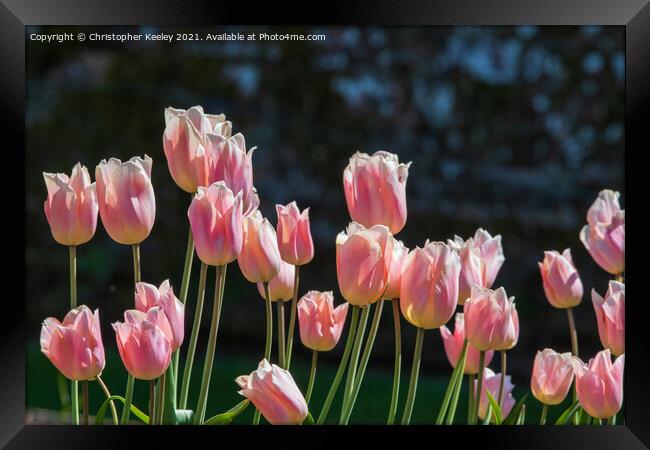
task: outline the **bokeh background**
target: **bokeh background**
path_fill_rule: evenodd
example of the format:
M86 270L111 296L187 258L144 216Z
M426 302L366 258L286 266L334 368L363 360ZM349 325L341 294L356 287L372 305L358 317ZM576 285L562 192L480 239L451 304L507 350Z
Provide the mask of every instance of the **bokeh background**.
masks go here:
M63 317L69 303L67 250L52 239L42 208L46 192L41 172L68 172L78 160L88 167L94 179L94 167L102 158L117 157L123 160L146 153L152 157L157 216L153 232L141 247L143 280L157 285L168 277L177 291L180 287L188 225L186 214L190 199L171 179L163 152L164 108L202 105L208 113L224 113L255 150L254 181L261 198L261 212L276 224L275 204L296 200L301 208L309 206L316 259L302 270L301 290L333 290L339 303L335 266L335 236L349 221L342 188L342 172L355 150L371 153L381 149L397 153L402 161L412 161L407 185L408 223L398 237L412 248L428 239L445 240L457 234L467 239L479 226L502 236L506 261L495 284L515 296L521 320L521 339L507 359L517 398L527 392L535 351L547 347L569 352L570 345L565 312L551 308L544 297L538 267L544 250L570 247L585 287L585 298L576 311L581 355L588 358L601 349L589 290L605 291L609 277L591 259L577 237L587 210L601 188L620 190L624 207L624 36L622 27L418 27L367 28L345 27L216 27L200 29L144 27L27 27L27 168L26 179L27 239L27 407L66 411L65 389L58 393L56 371L38 349L39 324L47 316ZM208 415L226 410L240 400L234 378L255 369L263 351L265 321L263 300L234 263L228 274ZM113 393L123 393L126 374L119 360L110 323L121 319L123 311L133 305L131 249L111 241L100 224L93 240L78 249L79 302L99 309L108 362L103 376ZM324 41L136 42L72 42L44 44L28 40L30 33L91 32L277 32L325 34ZM393 335L390 308L386 308L352 423L385 423L392 383ZM418 396L412 422L432 423L451 371L437 330L426 334ZM312 406L319 411L342 353L342 342L334 351L321 356ZM403 406L414 340L414 328L403 321L403 391L399 412ZM299 385L305 389L310 353L297 342L292 371ZM186 316L189 328L197 291L198 265L195 261ZM135 403L146 410L146 383L137 383ZM207 306L198 352L203 357L210 313ZM540 405L531 398L527 401L530 422L539 413ZM102 395L96 385L91 390L91 407L98 408ZM211 294L215 274L210 271L207 299ZM330 417L337 420L339 404L335 403ZM194 375L199 379L202 363L195 363ZM465 418L462 397L457 418ZM551 408L551 419L563 409ZM499 357L491 365L498 371Z

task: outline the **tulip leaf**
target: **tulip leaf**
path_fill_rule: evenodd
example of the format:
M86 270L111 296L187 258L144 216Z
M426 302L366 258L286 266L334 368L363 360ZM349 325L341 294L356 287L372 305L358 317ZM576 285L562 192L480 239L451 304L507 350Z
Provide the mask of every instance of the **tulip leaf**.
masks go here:
M193 423L194 415L194 410L179 409L175 409L176 420L176 424L181 425L190 425Z
M102 425L106 412L108 406L111 400L120 400L124 405L125 401L124 397L117 395L112 395L103 402L98 411L96 415L95 421L95 425ZM147 424L149 423L149 417L140 410L134 405L131 405L130 410L134 415L144 423Z
M525 403L522 407L520 412L517 418L516 425L524 425L525 423L526 410L526 406Z
M577 400L569 406L560 416L555 423L555 425L565 425L571 421L575 413L580 409L580 405Z
M492 408L492 415L494 418L496 426L497 425L501 425L502 423L502 416L500 407L488 389L486 389L486 392L488 400ZM489 413L486 417L490 417Z
M505 425L515 425L519 417L520 413L529 394L527 392L515 405L509 414L502 423Z
M307 415L307 416L303 422L302 425L314 425L314 419L311 413L309 411Z
M231 409L223 413L214 416L204 421L202 425L227 425L231 423L234 419L246 409L250 402L250 401L246 399L241 402Z
M176 399L176 383L174 377L174 358L173 358L165 374L164 397L164 404L162 418L162 424L167 425L173 425L178 424L178 413L176 408L177 404Z
M482 425L487 425L490 423L490 419L492 415L492 408L491 404L488 404L485 417L482 422Z

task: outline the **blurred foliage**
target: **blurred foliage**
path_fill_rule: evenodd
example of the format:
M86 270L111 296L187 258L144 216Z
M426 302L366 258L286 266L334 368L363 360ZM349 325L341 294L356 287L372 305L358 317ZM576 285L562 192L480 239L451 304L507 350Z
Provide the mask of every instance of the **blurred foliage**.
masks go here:
M72 42L43 44L27 40L27 172L26 176L28 336L36 340L43 317L64 315L68 306L67 250L53 241L42 210L46 192L41 172L67 172L79 160L92 172L102 158L148 154L154 159L153 180L157 203L157 220L151 235L142 245L143 280L157 284L168 278L179 291L188 227L186 213L190 198L172 182L162 148L165 106L186 108L199 103L210 113L224 112L255 152L253 177L261 199L261 211L275 223L275 204L296 200L301 208L309 206L316 251L315 261L302 270L301 293L311 289L337 291L334 238L349 222L342 187L342 172L354 151L372 152L383 149L397 153L402 161L412 161L407 187L409 221L399 236L409 247L458 235L468 237L479 226L502 235L506 261L495 284L516 297L521 321L521 340L508 359L515 385L527 387L535 350L548 347L567 352L570 348L565 313L550 307L544 297L537 265L545 250L571 248L585 286L585 297L576 314L582 356L591 357L600 347L589 291L605 291L609 276L595 265L577 237L589 206L603 187L623 191L624 83L623 29L619 27L481 27L303 28L227 27L202 29L99 27L28 27L27 32L260 32L325 33L326 41L278 42ZM131 250L110 240L100 225L93 240L78 249L79 302L100 308L106 347L114 348L111 326L133 302ZM251 358L250 364L235 374L251 372L264 344L264 306L256 288L245 281L235 264L229 270L218 345ZM391 319L384 317L368 372L369 381L375 369L391 370L393 342ZM424 372L442 374L449 370L438 331L426 334ZM414 336L413 327L404 326L404 368L409 368ZM190 288L187 324L193 316L198 272L196 261ZM321 366L338 364L341 346L321 359ZM311 354L298 344L296 360L307 365ZM207 299L211 294L215 271L210 270ZM205 337L211 311L204 312Z

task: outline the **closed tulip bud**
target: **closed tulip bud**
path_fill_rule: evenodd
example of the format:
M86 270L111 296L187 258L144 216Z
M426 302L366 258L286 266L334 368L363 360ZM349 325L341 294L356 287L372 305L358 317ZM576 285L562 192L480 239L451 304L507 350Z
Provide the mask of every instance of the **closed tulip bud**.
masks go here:
M387 226L392 233L396 234L404 227L407 216L406 196L405 192L408 175L408 169L411 163L405 164L399 163L398 155L383 151L378 151L371 156L367 154L358 152L350 158L349 164L344 171L343 181L346 200L349 212L352 220L368 228L379 224Z
M388 300L399 298L401 286L401 275L403 264L409 252L409 249L405 247L403 243L393 238L393 248L388 281L388 285L382 298Z
M172 333L173 340L172 345L172 350L175 351L182 345L184 338L184 306L174 294L172 287L170 285L169 280L165 280L158 288L154 285L142 282L136 283L135 302L136 310L146 313L152 308L159 307L164 313L169 323Z
M472 288L471 298L464 303L465 332L469 343L480 351L495 350L508 350L516 345L519 334L519 325L518 316L514 302L514 297L508 298L506 292L502 287L496 290L476 287Z
M542 351L538 351L535 358L531 380L531 391L537 400L547 405L558 405L564 401L571 386L574 378L574 374L571 353L558 353L551 349L547 348Z
M307 404L304 397L298 388L290 373L274 364L270 364L265 358L260 363L257 370L252 372L248 375L239 376L236 380L241 389L238 393L252 402L260 413L273 425L297 425L302 424L308 414Z
M269 285L270 301L287 301L293 299L295 268L294 266L283 261L280 264L280 269L277 275L269 281ZM263 299L265 299L265 295L263 283L260 282L257 284L258 290Z
M71 246L80 245L89 241L95 234L97 222L98 208L95 183L90 183L90 177L85 166L78 163L73 167L70 178L65 174L59 174L43 173L48 195L44 205L44 211L54 239L62 245Z
M624 361L625 355L620 355L612 365L610 350L606 349L599 353L586 364L576 357L572 357L573 367L574 367L577 396L581 406L591 416L598 419L603 419L611 417L618 413L621 408L623 399L623 383Z
M592 300L596 315L599 334L603 347L609 349L613 355L618 356L625 353L625 284L613 280L609 282L609 287L604 299L594 290L592 290Z
M111 158L107 161L103 159L96 168L96 174L97 194L100 216L105 229L112 239L119 243L130 245L139 244L148 237L154 224L156 209L155 198L151 178L152 159L146 154L144 158L134 157L123 163L119 159Z
M581 301L583 294L583 286L581 280L572 260L570 249L566 248L562 254L556 251L544 251L545 256L543 262L538 263L542 278L544 291L549 302L553 306L557 308L569 308L577 306Z
M317 351L329 351L333 349L339 341L345 322L348 310L349 303L344 303L335 308L333 305L333 295L332 291L324 292L314 291L310 291L301 298L297 306L301 341L307 348Z
M82 381L92 380L101 374L105 366L105 356L101 333L98 310L92 311L84 304L67 313L62 323L52 317L46 318L42 325L40 340L41 350L57 369L66 377L71 380Z
M283 260L290 264L298 266L307 264L313 259L314 253L314 247L310 229L309 212L309 208L306 208L301 214L295 201L286 206L276 205L278 220L277 228L278 242L279 249Z
M278 249L276 233L273 227L265 217L264 219L259 211L255 211L254 213L243 218L243 245L238 260L239 266L245 278L252 283L267 282L271 280L277 275L280 270L282 260Z
M372 304L381 298L385 291L387 286L392 256L393 241L389 229L383 225L377 225L367 228L357 223L351 222L345 232L339 233L336 240L336 259L338 283L342 296L350 303L358 306Z
M190 205L188 213L195 249L200 260L207 265L218 266L224 265L233 261L237 258L241 251L243 243L243 227L241 194L233 195L232 191L222 182L215 182L207 188L200 186Z
M135 378L143 380L152 380L161 376L167 369L171 363L172 344L174 339L170 324L163 310L159 307L152 307L146 313L136 310L127 310L124 315L125 321L113 323L113 327L115 331L118 350L123 363L127 371Z
M459 236L455 236L454 240L448 240L449 246L458 253L461 261L461 271L459 281L459 293L458 304L463 305L466 299L470 297L471 293L471 286L476 285L486 288L490 288L494 282L499 271L505 260L500 235L492 237L489 232L480 228L475 233L474 237L470 238L465 241Z
M458 296L458 288L461 265L458 255L447 245L441 242L427 242L423 248L417 247L409 253L404 262L401 279L400 302L401 312L408 321L417 327L425 329L433 329L438 328L450 320L456 308Z
M454 330L453 335L447 327L443 325L440 330L446 355L451 365L455 368L459 360L464 343L465 337L464 317L463 313L456 313ZM464 374L478 374L480 352L468 343L465 366L464 370ZM488 366L493 358L494 352L490 350L485 353L484 361L484 365Z
M489 401L486 392L489 391L493 398L498 402L502 373L495 374L490 368L484 368L484 377L480 399L478 415L481 419L485 419L489 405ZM511 381L511 376L506 375L503 390L502 399L499 404L502 418L507 417L516 403L512 393L514 386ZM477 388L477 381L475 381L475 393ZM491 416L490 422L494 421L494 416Z
M588 224L583 227L580 233L580 239L596 263L608 273L616 275L624 272L625 268L625 211L620 209L619 200L620 193L609 190L604 190L599 193L598 197L589 209L587 215Z

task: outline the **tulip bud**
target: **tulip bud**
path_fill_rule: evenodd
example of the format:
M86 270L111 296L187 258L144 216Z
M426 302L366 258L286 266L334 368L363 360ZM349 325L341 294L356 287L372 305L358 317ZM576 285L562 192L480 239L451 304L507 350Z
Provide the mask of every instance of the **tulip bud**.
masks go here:
M484 379L481 392L478 415L481 419L485 419L489 405L489 401L487 397L487 391L489 391L493 398L498 402L502 373L495 374L490 368L484 368ZM500 406L502 418L507 417L516 403L512 393L514 386L511 381L511 376L506 375L503 390L502 399L499 405ZM477 389L477 380L475 383L474 393ZM492 422L495 416L492 416L490 420Z
M603 347L609 349L613 355L618 356L625 353L625 284L613 280L609 282L609 287L604 299L594 290L592 290L592 300L596 315L599 334Z
M278 220L277 228L278 242L278 246L283 260L290 264L299 266L307 264L313 259L314 253L314 247L310 230L309 213L309 208L306 208L301 214L295 201L286 206L276 205Z
M293 299L294 280L295 272L295 266L294 266L283 261L280 264L280 269L277 275L269 281L269 285L270 301L287 301ZM259 293L264 300L265 298L264 286L262 282L257 283Z
M435 329L449 321L453 315L457 304L459 277L461 266L458 255L448 246L441 242L427 242L423 248L417 247L409 253L404 262L401 279L400 302L401 312L408 321L417 327L425 329Z
M409 249L405 247L403 243L391 237L393 241L393 248L388 281L388 285L382 297L382 299L390 300L399 298L401 286L401 275L403 264L409 251Z
M574 378L574 373L572 364L571 353L558 353L551 349L547 348L542 351L538 351L535 358L531 380L531 390L536 399L547 405L558 405L564 401L571 386Z
M303 396L289 372L264 359L260 363L257 370L252 372L248 375L243 375L237 378L236 382L241 388L239 394L250 400L271 425L295 425L302 424L308 414L307 404Z
M496 290L481 288L474 286L470 297L464 305L465 331L468 342L480 351L495 350L507 350L512 348L516 345L519 334L519 325L518 316L514 302L514 297L508 298L505 291L502 287Z
M184 338L184 306L176 297L168 280L164 280L159 288L151 284L141 282L136 283L135 302L136 310L146 313L152 308L159 307L164 313L169 323L172 333L172 350L175 351L182 345Z
M82 381L92 380L101 374L105 366L105 356L101 333L98 310L92 311L84 304L67 313L62 323L55 318L49 317L43 321L40 338L41 350L57 369L66 377L71 380Z
M619 356L612 365L610 350L606 349L599 353L586 364L576 357L572 357L575 376L577 397L583 409L591 416L598 419L605 419L613 416L618 413L621 408L623 399L623 388L624 354Z
M153 187L151 181L151 174L152 160L146 154L144 158L134 157L123 163L119 159L111 158L107 161L103 159L96 168L96 184L99 213L104 227L112 239L119 243L130 245L139 244L148 237L154 224L156 208Z
M464 321L464 317L463 313L456 313L454 330L453 335L446 326L440 327L440 332L442 337L446 355L451 365L455 368L459 360L465 338ZM464 370L464 374L478 374L480 352L468 343L465 366ZM484 360L484 364L487 368L493 358L494 352L490 350L485 353Z
M545 256L543 262L538 263L542 278L544 291L549 302L553 306L557 308L569 308L577 306L581 301L583 293L583 286L578 273L573 263L571 256L570 249L566 248L562 254L556 251L544 251Z
M348 310L348 303L344 303L335 308L333 306L333 295L332 291L324 292L314 291L310 291L302 297L298 303L297 307L301 340L303 344L308 348L317 351L329 351L333 349L339 341L345 322Z
M239 266L245 278L252 283L267 282L271 280L277 275L280 270L281 264L281 259L277 243L276 233L273 227L265 217L264 219L259 211L256 211L249 216L243 218L243 244L238 259Z
M85 166L78 163L72 169L70 178L65 174L59 174L43 173L48 194L47 199L44 204L44 211L53 236L58 243L68 246L80 245L87 242L93 237L96 230L98 209L95 183L90 184L90 177Z

